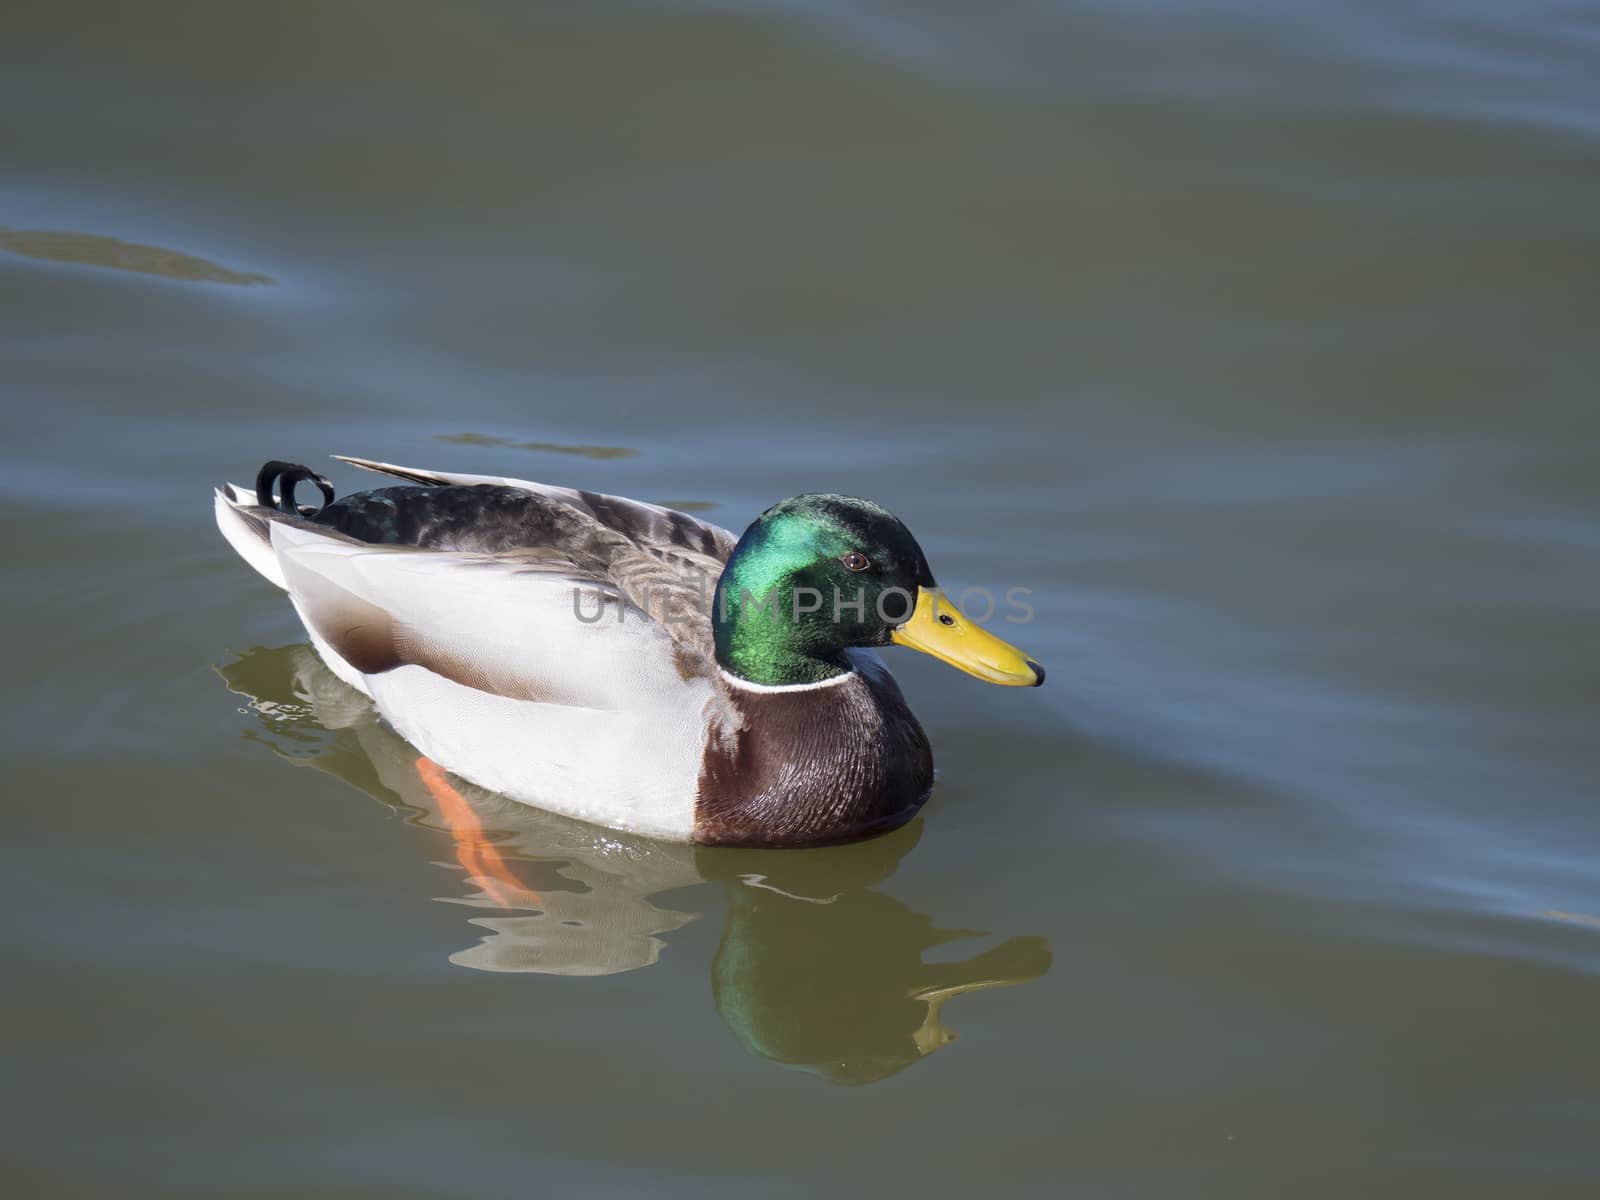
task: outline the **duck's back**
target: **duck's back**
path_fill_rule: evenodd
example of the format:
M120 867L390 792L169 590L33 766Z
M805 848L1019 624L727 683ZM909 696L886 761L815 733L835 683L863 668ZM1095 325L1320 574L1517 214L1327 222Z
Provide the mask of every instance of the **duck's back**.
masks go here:
M621 538L643 550L678 550L725 561L735 540L729 532L680 512L592 492L490 483L394 486L353 493L326 505L308 519L357 540L377 544L494 554L551 547L575 555L599 552L606 535Z
M569 506L523 488L487 485L395 486L354 493L325 506L308 519L359 541L375 544L494 554L525 548L561 544L581 535L581 526Z

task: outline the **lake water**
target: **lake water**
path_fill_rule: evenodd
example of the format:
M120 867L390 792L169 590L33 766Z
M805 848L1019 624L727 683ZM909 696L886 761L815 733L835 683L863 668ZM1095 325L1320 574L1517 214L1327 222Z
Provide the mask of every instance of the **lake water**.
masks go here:
M819 0L736 3L123 5L17 2L0 22L0 370L6 626L3 1156L16 1195L253 1197L778 1196L1591 1197L1600 1193L1600 267L1600 6L1557 2L906 4ZM283 598L239 562L212 527L210 487L278 457L320 463L331 453L550 481L687 506L735 530L780 496L832 489L874 497L907 520L946 587L1031 588L1032 622L1001 630L1050 668L1042 690L994 689L902 650L887 656L935 744L940 780L923 817L891 838L829 851L713 855L615 837L467 790L453 812L420 786L412 751L326 675Z

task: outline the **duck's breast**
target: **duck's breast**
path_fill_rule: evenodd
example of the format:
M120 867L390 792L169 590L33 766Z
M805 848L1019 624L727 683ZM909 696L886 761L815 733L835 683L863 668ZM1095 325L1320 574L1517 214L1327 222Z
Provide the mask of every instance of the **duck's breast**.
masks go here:
M724 678L735 719L728 728L712 724L696 792L693 838L706 845L803 846L863 838L902 825L919 809L931 790L934 769L928 740L893 679L873 654L864 651L852 655L856 670L817 685L772 688L755 686Z

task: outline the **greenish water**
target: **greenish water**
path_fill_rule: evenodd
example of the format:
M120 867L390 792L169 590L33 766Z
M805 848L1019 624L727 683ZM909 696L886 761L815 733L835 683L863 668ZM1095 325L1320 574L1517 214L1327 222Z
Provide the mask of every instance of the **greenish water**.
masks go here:
M7 674L2 1156L14 1190L32 1196L940 1195L1590 1197L1600 1188L1600 487L1595 326L1600 294L1600 8L1592 4L1051 3L80 4L22 2L0 20L0 375ZM1043 690L995 690L902 651L887 656L933 740L941 775L924 817L863 846L792 854L706 853L636 842L467 791L472 830L421 787L411 751L317 665L289 608L214 532L209 488L274 458L339 454L547 480L682 505L736 529L777 497L821 489L870 495L906 519L946 587L1032 588L1033 622L1005 631L1051 670Z

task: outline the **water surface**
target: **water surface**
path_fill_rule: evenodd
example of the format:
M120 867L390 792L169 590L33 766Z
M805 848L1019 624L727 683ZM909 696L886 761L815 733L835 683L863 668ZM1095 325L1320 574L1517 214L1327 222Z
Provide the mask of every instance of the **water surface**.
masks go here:
M1594 401L1600 219L1600 11L1590 4L1086 4L670 3L276 6L23 4L0 35L0 295L7 773L4 1151L8 1174L35 1196L406 1196L839 1194L1168 1196L1592 1196L1600 1186L1600 744L1600 421ZM940 782L923 817L891 839L805 854L704 854L609 836L466 790L440 806L404 745L316 664L284 599L240 563L212 528L209 487L280 457L319 463L330 453L545 480L687 506L735 529L780 496L828 489L872 496L908 521L946 587L1032 588L1033 622L1006 632L1051 669L1047 687L1018 695L898 651L890 661L935 744Z

